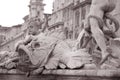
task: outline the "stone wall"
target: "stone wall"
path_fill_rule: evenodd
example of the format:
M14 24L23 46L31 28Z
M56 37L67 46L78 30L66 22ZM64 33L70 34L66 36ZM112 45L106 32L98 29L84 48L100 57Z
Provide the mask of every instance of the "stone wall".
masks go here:
M11 51L9 52L14 51L15 47L16 46L14 46L17 41L24 39L24 35L25 36L23 32L21 32L21 33L13 38L12 38L9 40L8 40L0 45L0 51Z

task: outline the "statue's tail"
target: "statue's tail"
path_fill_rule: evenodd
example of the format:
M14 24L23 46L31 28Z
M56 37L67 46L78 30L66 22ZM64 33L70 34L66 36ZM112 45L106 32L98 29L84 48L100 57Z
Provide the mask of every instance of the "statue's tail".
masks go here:
M107 19L108 19L115 24L115 31L112 32L117 32L120 26L118 21L115 17L108 13L106 13L104 17Z

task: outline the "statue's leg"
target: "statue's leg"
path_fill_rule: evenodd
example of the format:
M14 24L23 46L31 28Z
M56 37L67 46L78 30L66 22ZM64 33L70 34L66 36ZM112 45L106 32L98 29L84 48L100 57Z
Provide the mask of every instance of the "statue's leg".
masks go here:
M102 59L100 63L100 64L104 63L105 59L107 59L107 56L110 54L105 50L107 50L107 46L106 46L104 34L100 28L98 22L95 18L91 18L89 19L91 28L92 35L94 38L97 44L100 48L102 52ZM101 18L100 16L98 16L102 19L102 15ZM102 14L103 14L102 10L101 13ZM97 15L100 14L99 12Z

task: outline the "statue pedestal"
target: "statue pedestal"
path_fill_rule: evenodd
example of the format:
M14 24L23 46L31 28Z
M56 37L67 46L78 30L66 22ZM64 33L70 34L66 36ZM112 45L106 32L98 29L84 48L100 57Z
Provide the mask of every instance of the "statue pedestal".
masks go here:
M9 71L6 73L0 73L1 74L0 76L0 80L31 80L29 79L34 80L113 80L120 79L120 69L112 70L106 70L108 69L104 70L78 70L80 69L74 70L62 70L58 69L60 70L45 70L42 75L32 75L29 77L27 77L23 74L25 73L21 73L19 72L15 73L15 69L12 73L12 70L10 73Z

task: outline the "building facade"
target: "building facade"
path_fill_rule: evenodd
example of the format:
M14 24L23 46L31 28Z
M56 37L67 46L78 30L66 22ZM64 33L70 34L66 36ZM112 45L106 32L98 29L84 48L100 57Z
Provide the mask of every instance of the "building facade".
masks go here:
M62 25L61 26L65 29L67 38L74 39L76 39L77 38L79 33L80 33L84 26L85 19L87 16L90 10L91 1L93 0L54 0L53 7L53 12L50 18L51 20L49 21L49 25L51 26L55 25L53 26L57 26L61 24L57 24L60 23L64 24ZM116 4L116 8L111 13L119 22L120 25L120 1L118 0L117 0ZM117 37L120 37L120 28L116 33Z
M56 24L56 26L61 25L57 23L61 23L65 25L62 25L66 32L65 31L67 38L74 39L76 39L79 33L82 29L83 25L82 24L84 23L82 23L86 17L87 13L88 14L91 1L92 0L55 0L53 4L53 12L50 18L52 19L49 21L49 25L51 26Z
M43 0L30 0L29 10L30 14L29 13L29 18L38 18L42 20L43 20L44 16L43 17L44 13L43 14L44 10L44 5L46 4L43 4Z

